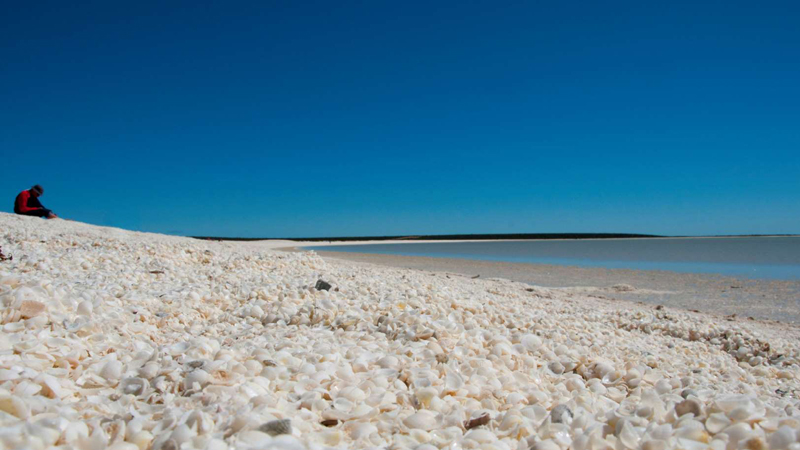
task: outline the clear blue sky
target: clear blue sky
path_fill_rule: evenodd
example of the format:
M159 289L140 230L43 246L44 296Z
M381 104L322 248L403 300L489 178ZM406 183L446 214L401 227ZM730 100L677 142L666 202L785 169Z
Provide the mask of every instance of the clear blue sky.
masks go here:
M273 237L518 232L629 232L680 234L800 233L800 3L794 1L588 2L331 2L101 2L6 2L0 21L0 134L2 211L11 211L14 195L37 182L46 188L42 202L64 217L104 225L175 234Z

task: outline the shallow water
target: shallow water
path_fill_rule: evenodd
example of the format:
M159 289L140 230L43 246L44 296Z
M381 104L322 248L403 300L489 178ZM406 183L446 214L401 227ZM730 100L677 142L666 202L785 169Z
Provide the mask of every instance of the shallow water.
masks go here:
M661 270L692 273L710 273L758 279L800 279L800 237L745 237L741 238L698 238L630 239L467 242L449 243L405 243L304 247L311 250L453 258L495 261L535 263L589 267L619 268L639 270Z

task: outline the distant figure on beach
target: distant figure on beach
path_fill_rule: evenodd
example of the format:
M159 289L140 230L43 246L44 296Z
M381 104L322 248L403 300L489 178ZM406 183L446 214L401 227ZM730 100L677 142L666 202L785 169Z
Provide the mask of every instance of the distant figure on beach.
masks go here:
M14 208L14 212L17 214L40 217L50 219L58 217L53 212L42 205L38 199L44 192L42 186L37 184L30 189L22 191L16 198Z

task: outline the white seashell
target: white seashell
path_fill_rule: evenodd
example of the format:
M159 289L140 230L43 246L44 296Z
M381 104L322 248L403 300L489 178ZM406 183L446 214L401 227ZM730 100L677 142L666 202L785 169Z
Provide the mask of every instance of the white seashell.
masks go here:
M341 443L343 437L343 433L338 430L331 430L319 432L314 434L314 440L326 446L332 447L337 446Z
M542 345L542 341L539 337L534 335L529 334L524 336L520 339L520 343L524 346L527 351L533 352L539 349Z
M4 369L0 369L0 382L15 380L19 378L19 372L15 370Z
M213 431L214 423L209 415L199 410L193 410L186 419L186 425L198 435L203 435Z
M132 443L124 442L118 442L113 444L108 447L108 450L138 450L139 448L138 446Z
M192 389L196 386L203 387L208 384L211 379L211 375L205 371L201 369L196 369L186 374L184 379L183 386L185 390Z
M409 416L404 419L403 422L409 429L420 429L426 431L430 431L436 427L436 418L433 412L426 411L420 411Z
M0 411L2 411L20 419L25 419L29 418L31 413L28 404L21 399L15 396L0 395Z
M415 391L415 396L421 405L422 405L426 408L429 408L433 399L438 397L438 393L436 389L431 387L421 388Z
M366 438L375 433L378 433L378 428L374 425L370 423L362 422L351 422L345 428L349 436L353 440L357 440L361 439Z
M160 369L160 365L154 362L150 362L142 366L138 371L139 376L147 380L151 380L156 377L159 373Z
M560 446L554 441L550 439L548 439L535 443L531 448L531 450L562 450Z
M725 414L721 413L713 413L708 416L705 422L705 426L708 431L713 434L717 434L727 427L733 423Z
M59 399L67 395L67 393L62 387L60 381L56 378L50 375L42 375L38 379L43 389L42 392L45 396L52 398Z
M623 425L618 435L619 439L623 446L629 449L634 449L638 448L640 438L634 429L627 420L622 421Z
M769 448L773 450L780 450L787 449L791 444L795 443L797 438L795 430L788 426L784 425L768 437Z
M169 439L173 441L180 447L183 443L188 441L196 435L187 425L183 424L178 426L174 429L170 435Z
M464 439L475 441L482 444L489 443L496 441L497 437L491 431L481 428L477 428L467 431L464 436Z
M445 379L445 392L450 393L455 392L462 388L465 383L462 377L455 373L448 373Z
M222 440L213 438L207 441L204 450L228 450L228 445Z
M110 360L104 364L99 373L101 377L108 381L116 381L120 379L122 375L123 364L117 360Z
M134 377L130 377L128 378L124 378L120 383L118 387L123 394L127 395L131 395L138 396L143 394L148 387L149 383L145 379Z
M708 445L702 442L699 442L694 440L681 438L677 438L676 441L678 444L679 448L686 450L706 450L708 447Z
M751 426L745 423L738 423L725 428L722 433L729 436L730 441L736 442L748 439L752 436L753 432Z
M85 316L89 317L91 316L93 311L93 307L92 303L87 300L83 300L78 306L77 309L77 313L82 316Z
M395 368L398 366L399 362L398 358L391 356L386 356L378 360L377 364L382 368L386 369Z
M242 431L236 435L236 440L237 444L241 443L245 445L245 448L259 448L268 446L274 441L273 437L263 431L249 430L247 431ZM238 445L234 448L238 448Z

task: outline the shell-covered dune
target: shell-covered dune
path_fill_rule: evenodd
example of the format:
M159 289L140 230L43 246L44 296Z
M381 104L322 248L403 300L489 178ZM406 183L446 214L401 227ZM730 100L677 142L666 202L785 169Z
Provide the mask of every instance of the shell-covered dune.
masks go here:
M798 449L800 334L795 328L601 300L587 296L508 282L324 260L312 253L283 253L264 243L211 242L98 227L77 223L0 214L0 248L7 259L0 262L0 448L164 449L361 448L594 450L607 449Z

